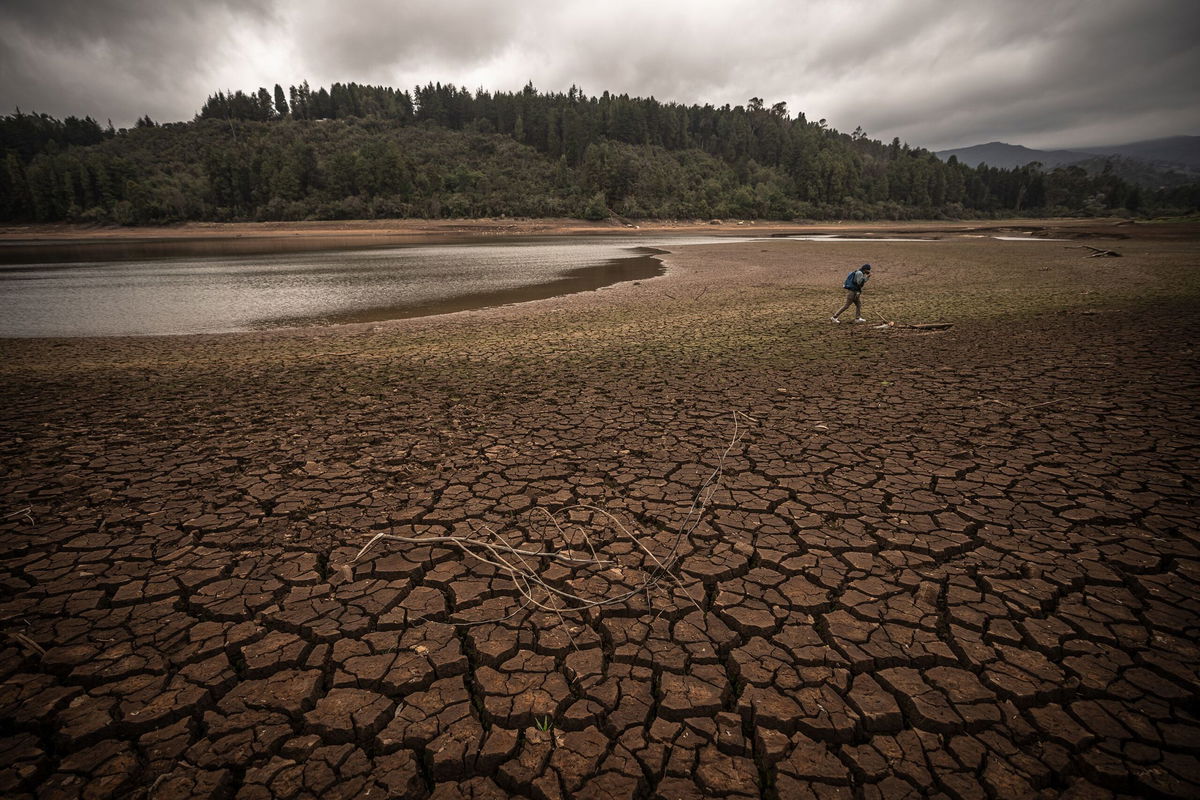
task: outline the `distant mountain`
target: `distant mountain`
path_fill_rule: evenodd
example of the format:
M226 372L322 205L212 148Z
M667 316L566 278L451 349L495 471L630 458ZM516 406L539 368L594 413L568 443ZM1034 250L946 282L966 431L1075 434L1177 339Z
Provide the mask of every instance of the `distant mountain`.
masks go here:
M937 156L944 161L953 156L957 157L958 161L972 167L984 163L992 167L1011 169L1035 162L1041 162L1047 169L1092 158L1095 154L1091 152L1080 150L1057 150L1051 151L1037 150L1018 145L1013 145L997 141L973 146L935 152Z
M1107 169L1132 182L1145 187L1175 186L1195 181L1200 174L1200 136L1176 136L1103 147L1082 147L1059 150L1040 150L998 142L940 151L935 154L944 161L955 155L960 163L973 167L986 164L990 167L1011 169L1039 161L1046 170L1069 165L1078 165L1090 174L1099 174Z
M1056 150L1040 150L999 142L993 142L968 147L937 151L936 155L943 160L955 155L960 162L973 166L983 163L993 167L1012 168L1038 161L1048 168L1077 162L1100 156L1118 156L1160 164L1200 168L1200 136L1176 136L1101 147L1080 147Z
M1187 166L1200 169L1200 136L1176 136L1142 141L1116 146L1095 148L1077 148L1078 150L1095 155L1117 155L1155 163Z

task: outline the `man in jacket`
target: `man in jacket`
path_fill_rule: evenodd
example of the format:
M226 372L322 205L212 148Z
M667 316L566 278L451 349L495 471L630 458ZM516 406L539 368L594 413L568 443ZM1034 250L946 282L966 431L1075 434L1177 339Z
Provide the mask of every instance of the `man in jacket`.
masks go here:
M865 322L862 313L861 295L866 282L869 278L872 268L870 264L865 264L860 268L852 272L846 277L843 286L847 293L845 304L830 319L835 323L841 323L840 316L853 305L855 308L856 322Z

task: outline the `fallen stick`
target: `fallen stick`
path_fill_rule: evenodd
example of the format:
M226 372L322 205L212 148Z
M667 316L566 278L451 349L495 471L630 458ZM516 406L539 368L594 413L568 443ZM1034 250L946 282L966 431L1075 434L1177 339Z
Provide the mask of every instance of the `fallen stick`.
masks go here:
M428 544L448 544L464 549L475 547L491 550L499 550L513 555L552 559L572 563L609 564L614 562L596 559L578 558L557 552L524 550L506 544L486 543L480 540L457 536L409 537L383 532L372 537L349 563L353 564L379 540L397 541L402 543L423 545Z
M953 327L953 323L900 323L885 320L883 324L874 326L875 329L884 329L889 328L934 331L945 330Z
M1076 246L1068 246L1064 249L1088 249L1094 252L1087 256L1088 258L1100 257L1122 257L1120 253L1112 250L1098 248L1087 245L1078 245Z
M915 324L902 323L894 325L895 327L920 330L945 330L953 327L953 323L923 323Z
M507 578L522 600L518 609L503 617L471 622L450 622L465 626L500 622L530 608L555 614L562 620L564 613L578 613L605 606L622 604L641 593L646 593L648 606L652 606L651 590L668 591L662 583L665 577L703 614L703 608L674 570L678 563L681 543L690 537L704 514L723 474L726 460L743 436L742 419L753 424L754 419L741 412L733 412L733 435L718 459L716 466L697 492L665 555L657 555L616 516L604 508L588 504L577 504L560 509L554 513L540 509L566 547L548 549L544 533L541 548L510 544L499 532L486 525L479 526L474 532L485 536L406 536L385 532L374 534L352 559L338 568L347 581L353 580L353 565L381 540L417 545L446 545L456 548L479 563L494 568ZM586 511L602 520L604 528L611 528L621 540L631 542L644 556L638 564L600 558L589 534L580 526L579 531L592 557L574 555L577 549L568 530L559 518L576 510ZM569 564L572 584L584 576L602 578L611 585L607 591L588 596L553 586L534 563L545 559ZM534 538L532 531L511 531L527 542ZM641 575L627 583L623 577L624 570ZM616 574L618 583L604 573Z
M885 325L875 326L878 328L885 327L925 330L944 330L953 326L953 323L900 323L893 320L890 320L878 311L871 311L882 320Z
M1062 398L1057 398L1055 399L1018 408L1014 413L1020 413L1031 409L1043 407L1062 402Z
M994 398L983 398L983 402L999 404L1012 409L1009 413L1015 415L1033 409L1049 406L1063 401L1063 398L1057 398L1047 401L1019 407L1012 403Z
M33 640L24 634L17 632L6 632L9 637L15 641L42 656L46 656L46 650Z
M0 520L5 520L20 516L25 517L30 523L34 522L31 512L32 510L32 506L28 506L24 508L1 517Z

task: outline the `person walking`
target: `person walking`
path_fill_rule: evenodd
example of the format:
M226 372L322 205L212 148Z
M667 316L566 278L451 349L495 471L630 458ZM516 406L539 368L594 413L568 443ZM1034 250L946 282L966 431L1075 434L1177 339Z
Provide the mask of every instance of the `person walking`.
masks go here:
M862 315L862 306L861 295L864 287L870 276L872 268L870 264L865 264L860 268L848 274L842 287L846 290L846 303L830 319L835 323L841 323L839 317L853 305L855 308L856 318L854 322L867 322Z

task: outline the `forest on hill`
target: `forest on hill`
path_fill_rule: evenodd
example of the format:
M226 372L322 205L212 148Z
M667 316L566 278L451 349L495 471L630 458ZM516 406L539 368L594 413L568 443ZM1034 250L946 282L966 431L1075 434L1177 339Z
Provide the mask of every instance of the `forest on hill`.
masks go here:
M848 134L753 97L745 106L683 105L624 95L538 92L531 84L518 92L489 92L431 83L411 91L350 83L312 90L306 82L294 87L215 93L191 122L158 124L146 116L130 129L115 130L92 119L19 112L0 118L0 219L8 221L72 221L129 225L200 221L253 221L390 218L541 217L696 219L863 219L976 218L1029 215L1180 214L1200 209L1200 183L1147 191L1110 170L972 167L893 140L890 144L871 139L860 129Z

